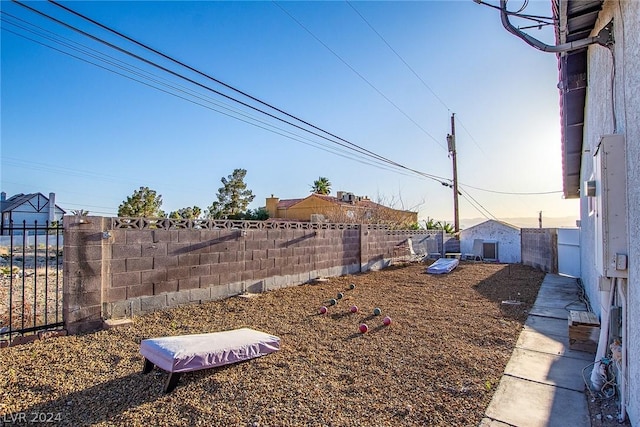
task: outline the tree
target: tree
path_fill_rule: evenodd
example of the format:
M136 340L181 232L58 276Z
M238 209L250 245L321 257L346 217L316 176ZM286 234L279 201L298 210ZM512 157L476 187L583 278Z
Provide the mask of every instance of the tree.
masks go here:
M134 191L133 195L128 197L118 208L118 216L123 217L134 217L155 218L164 217L165 213L160 208L162 204L162 196L157 194L155 190L152 190L147 187L140 187L140 189Z
M169 214L169 218L174 219L195 219L199 218L202 213L202 209L197 206L182 208L176 211L174 211Z
M248 209L244 215L243 214L243 219L248 220L255 220L264 221L268 219L269 219L269 214L265 207L261 207L254 210Z
M390 197L386 197L378 195L377 201L374 202L367 197L356 197L355 201L348 203L344 203L334 204L332 207L322 208L313 213L322 215L327 222L336 223L363 223L384 225L392 229L419 229L417 222L417 213L419 205L406 211L401 195Z
M332 185L328 178L324 177L319 177L318 179L314 181L312 186L311 187L311 192L319 194L326 195L330 194L331 189L331 185Z
M453 225L445 221L436 221L432 218L428 218L425 222L425 226L427 230L442 230L448 234L453 234L455 232Z
M435 224L437 224L437 229L442 230L446 233L449 234L453 234L455 230L454 229L453 225L444 221L439 221Z
M235 169L232 174L225 178L220 178L223 186L218 189L217 200L213 202L211 206L209 206L207 216L213 219L240 219L250 203L254 200L255 196L248 188L244 181L247 171L244 169Z
M425 223L425 228L428 230L433 230L437 229L436 221L432 218L428 218L427 222L426 220Z

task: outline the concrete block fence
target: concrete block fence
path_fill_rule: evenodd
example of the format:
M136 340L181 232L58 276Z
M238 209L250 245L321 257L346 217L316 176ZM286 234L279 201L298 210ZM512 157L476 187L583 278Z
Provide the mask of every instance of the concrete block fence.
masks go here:
M557 235L557 229L553 228L523 228L521 231L521 255L523 264L551 273L558 273Z
M69 334L100 329L105 319L119 319L180 305L227 298L245 292L258 293L308 282L319 277L337 276L384 268L394 260L410 255L406 241L409 236L415 241L427 238L437 238L440 248L445 247L442 232L426 231L391 230L380 225L338 224L321 224L282 222L147 219L65 216L64 221L63 314Z

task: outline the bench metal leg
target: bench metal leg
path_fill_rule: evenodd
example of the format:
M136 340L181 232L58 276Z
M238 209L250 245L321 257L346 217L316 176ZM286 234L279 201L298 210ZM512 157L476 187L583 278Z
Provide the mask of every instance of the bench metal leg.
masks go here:
M154 364L147 359L145 357L144 360L143 374L147 374L151 372L153 369L154 368Z
M169 393L174 390L177 385L181 375L181 373L169 373L169 375L166 381L164 388L164 393Z

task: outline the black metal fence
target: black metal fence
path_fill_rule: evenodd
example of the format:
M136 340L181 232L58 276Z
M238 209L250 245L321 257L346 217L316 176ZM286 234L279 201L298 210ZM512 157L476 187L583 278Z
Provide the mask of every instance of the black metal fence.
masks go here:
M63 226L56 222L35 223L29 224L24 221L18 225L11 223L7 226L0 224L0 340L9 340L16 335L26 335L36 333L41 330L63 327L62 303L63 287Z

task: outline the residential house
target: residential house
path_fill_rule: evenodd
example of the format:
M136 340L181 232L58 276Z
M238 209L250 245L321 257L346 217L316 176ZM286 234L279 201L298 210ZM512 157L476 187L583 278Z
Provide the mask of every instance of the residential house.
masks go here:
M45 227L48 221L49 225L55 221L60 221L65 213L65 211L55 204L55 193L50 193L48 198L41 193L21 194L17 194L7 199L5 191L0 194L0 205L2 216L2 234L9 234L8 228L12 222L15 227L24 227L22 226L32 227L36 224Z
M478 240L482 242L480 255L483 259L508 263L521 263L521 239L520 228L502 221L493 220L489 220L460 231L460 252L463 254L474 254L474 242Z
M620 409L620 418L628 417L633 427L640 426L640 104L640 2L623 0L556 0L552 2L557 25L556 32L557 43L562 44L600 35L605 42L559 53L560 88L564 197L580 199L580 239L581 279L593 309L601 320L601 332L596 361L605 355L613 359L616 367ZM610 352L610 345L616 339L621 345L621 352Z
M396 226L406 226L417 222L417 212L393 209L374 202L366 197L360 197L348 192L338 191L336 197L314 193L304 198L292 199L282 199L272 196L266 199L266 208L271 218L318 222L327 221L337 223L386 223Z

